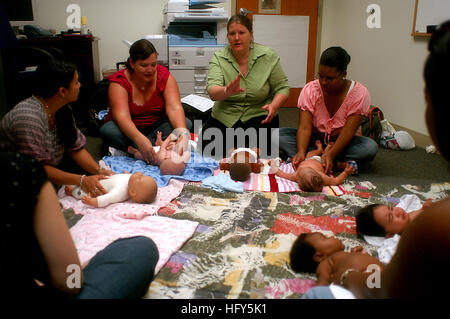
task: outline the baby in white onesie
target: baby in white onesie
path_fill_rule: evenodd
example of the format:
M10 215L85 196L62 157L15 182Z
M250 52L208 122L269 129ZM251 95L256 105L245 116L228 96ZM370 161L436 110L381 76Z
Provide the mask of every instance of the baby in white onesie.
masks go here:
M81 189L81 187L68 185L65 188L65 193L83 201L86 204L95 207L104 207L110 204L126 201L130 198L135 202L148 204L154 201L157 194L157 186L156 182L152 177L144 175L141 171L133 174L125 173L112 175L107 178L99 181L108 193L97 197L92 197Z

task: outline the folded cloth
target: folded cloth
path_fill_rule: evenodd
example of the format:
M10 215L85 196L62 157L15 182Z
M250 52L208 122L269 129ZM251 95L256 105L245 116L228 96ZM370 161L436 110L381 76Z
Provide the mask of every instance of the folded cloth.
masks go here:
M141 172L145 175L153 177L157 183L158 187L162 187L166 186L171 178L180 179L190 181L200 181L209 176L213 175L214 171L218 166L217 161L207 158L202 157L199 153L191 152L191 158L186 167L182 175L161 175L159 166L149 165L144 162L144 161L129 157L123 156L107 156L103 157L103 161L111 168L111 170L117 173L121 173L125 170L131 173Z
M378 247L377 251L380 261L384 263L388 263L394 254L396 250L398 243L401 237L397 234L392 237L388 238L376 236L371 236L363 235L364 239L370 244ZM409 194L401 196L399 204L396 206L404 209L408 213L421 209L422 205L419 198L416 195Z
M241 182L237 182L231 179L231 178L228 174L222 173L217 174L219 175L207 177L203 180L201 185L204 187L210 188L218 192L232 191L233 192L243 192L243 183Z

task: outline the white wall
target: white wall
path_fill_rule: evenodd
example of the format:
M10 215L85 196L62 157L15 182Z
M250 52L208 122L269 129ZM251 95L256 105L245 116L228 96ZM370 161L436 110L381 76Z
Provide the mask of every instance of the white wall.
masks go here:
M78 4L81 8L81 15L86 17L88 27L99 40L99 57L101 70L115 68L116 62L125 61L128 56L128 47L122 43L122 40L134 41L148 34L162 34L163 15L162 10L167 0L56 0L37 0L36 21L39 26L46 29L55 29L58 33L63 30L67 30L66 20L69 15L65 10L69 4ZM227 0L224 4L225 9L230 13L231 5L231 0Z
M344 47L352 57L348 71L349 77L363 83L370 91L373 104L379 105L384 111L386 117L390 122L423 134L428 135L424 120L424 112L425 108L423 92L422 67L427 54L426 49L427 39L414 38L410 35L412 28L415 1L411 0L321 0L317 56L329 46L338 45ZM79 4L83 15L87 17L88 28L99 38L99 52L101 69L115 68L115 62L124 61L128 56L128 48L121 40L134 41L148 34L160 34L163 20L162 9L167 0L37 0L37 23L44 28L53 28L59 31L67 29L66 22L67 17L66 8L71 3ZM366 9L371 2L381 6L381 29L369 29L366 25L367 14ZM227 0L224 5L229 14L235 6L235 0Z
M319 53L331 46L340 45L348 51L352 59L348 69L348 77L362 83L369 89L373 104L381 106L386 118L391 122L422 134L428 135L424 119L425 106L423 90L424 84L422 74L423 66L427 53L427 38L415 38L410 35L412 29L415 1L411 0L322 0L321 7L321 20ZM366 11L367 6L372 3L377 3L381 8L381 29L369 29L366 24L366 20L369 15Z

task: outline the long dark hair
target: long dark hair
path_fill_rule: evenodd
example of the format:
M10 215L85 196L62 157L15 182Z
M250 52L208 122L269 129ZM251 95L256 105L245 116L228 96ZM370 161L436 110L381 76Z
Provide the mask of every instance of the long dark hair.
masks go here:
M44 98L48 98L54 96L61 87L68 89L75 75L76 69L74 64L63 59L53 58L39 65L36 71L37 80L33 92L37 96ZM71 107L67 104L58 110L55 115L57 134L61 139L66 149L71 147L77 138L77 131L75 122Z
M143 60L147 59L150 55L154 53L158 54L155 48L151 42L145 39L141 39L133 43L130 48L129 53L129 57L126 63L126 67L131 74L134 71L131 66L129 62L130 60L134 62L138 60Z
M48 98L54 96L58 91L62 87L69 88L70 84L73 79L75 74L76 68L74 64L65 60L53 58L44 63L41 63L38 67L36 71L36 75L37 81L34 88L33 93L34 94L43 98Z
M450 72L450 19L442 24L439 28L434 31L428 45L429 55L426 61L424 69L424 77L426 85L432 105L428 105L433 109L434 116L433 121L436 134L437 144L439 150L443 156L450 160L450 143L445 139L448 135L447 129L450 115L450 104L448 98L448 91L450 83L448 79Z

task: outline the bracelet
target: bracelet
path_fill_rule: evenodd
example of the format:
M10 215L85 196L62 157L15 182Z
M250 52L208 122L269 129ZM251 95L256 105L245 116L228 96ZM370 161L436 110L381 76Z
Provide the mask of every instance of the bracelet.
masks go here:
M342 274L340 278L340 285L343 286L344 286L344 282L348 275L353 272L362 272L358 269L352 268L348 268L350 269L346 269Z
M80 188L82 188L83 181L86 175L82 175L81 177L80 184Z

